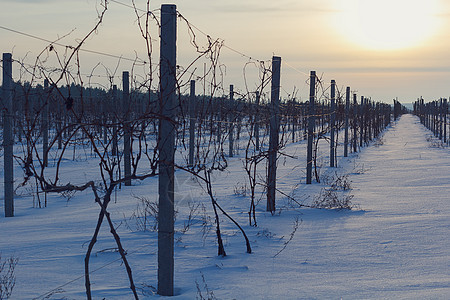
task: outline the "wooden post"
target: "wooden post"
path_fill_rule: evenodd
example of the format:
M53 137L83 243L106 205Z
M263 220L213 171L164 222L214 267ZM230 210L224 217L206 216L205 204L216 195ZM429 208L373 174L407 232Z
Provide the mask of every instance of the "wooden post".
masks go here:
M42 125L43 143L43 165L44 167L48 167L48 153L49 149L48 148L49 138L48 134L49 128L48 130L49 124L49 116L50 96L49 83L47 79L45 79L44 82L44 92L45 98L44 96Z
M260 150L259 131L259 123L260 121L259 114L260 96L259 91L256 91L256 110L254 111L255 115L254 122L255 122L254 127L255 143L256 151L258 151Z
M175 143L175 124L174 122L176 106L176 42L177 14L176 5L161 5L161 29L160 52L160 110L162 117L160 121L159 139L158 143L159 149L159 202L158 225L158 294L165 296L173 296L174 278L174 165Z
M191 80L190 83L190 88L189 109L190 124L189 127L189 147L188 168L192 168L194 164L194 155L195 133L195 124L196 120L195 107L195 80Z
M345 112L345 123L344 142L344 157L348 157L348 153L349 133L349 117L350 97L350 87L347 87L346 89L346 93Z
M330 167L335 167L335 125L336 109L335 100L336 102L335 95L335 84L336 86L335 80L331 80L331 109L330 124L331 128L330 137L331 138L330 145Z
M2 84L4 108L3 113L3 136L4 158L4 203L5 217L14 217L14 186L13 163L13 145L14 143L12 131L12 117L13 113L12 96L12 53L3 53L3 80Z
M125 180L125 186L131 186L131 180L129 177L131 176L131 134L130 117L129 113L130 109L129 81L129 72L124 70L123 75L123 97L122 108L124 115L123 125L124 129L124 176L129 179Z
M269 153L268 161L267 200L267 204L266 211L275 212L276 179L276 165L279 142L279 109L280 79L281 57L273 56L272 61L272 69L271 92L271 105L270 128Z
M229 136L229 157L233 157L234 139L234 134L233 136L234 130L234 124L235 120L234 113L234 86L230 85L229 105L228 106L228 113L229 119L228 117L229 124L228 122Z
M312 162L313 156L312 157L313 147L314 129L315 125L315 106L314 108L315 102L315 88L316 72L311 70L310 77L310 95L309 99L308 122L308 130L307 153L307 167L306 184L312 184L312 170L313 160Z

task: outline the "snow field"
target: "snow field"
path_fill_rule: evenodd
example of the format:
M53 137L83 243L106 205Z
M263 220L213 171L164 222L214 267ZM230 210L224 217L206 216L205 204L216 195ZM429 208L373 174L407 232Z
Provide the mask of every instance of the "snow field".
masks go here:
M346 159L342 158L342 147L338 151L338 168L328 169L327 142L320 147L323 160L322 175L349 174L353 190L344 193L355 195L351 202L359 206L352 210L326 210L301 207L281 194L277 194L277 211L273 216L265 211L265 198L263 194L257 208L257 227L248 226L249 196L236 195L233 190L246 182L241 160L243 154L230 160L227 171L215 174L213 186L217 201L245 228L254 252L246 255L244 239L236 227L223 216L221 225L227 257L217 257L214 221L208 197L191 176L183 171L176 171L177 186L176 190L175 283L177 295L172 299L196 299L200 291L205 298L212 293L219 299L446 299L450 296L450 207L448 203L450 191L450 150L430 147L427 141L428 132L415 116L405 115L385 132L380 145L367 147ZM44 209L32 208L32 197L27 195L16 198L16 218L0 218L0 250L3 258L13 254L20 259L16 269L17 280L12 299L42 299L51 294L48 299L84 299L84 256L100 210L89 191L74 195L70 200L56 195L48 195L48 207ZM150 178L117 191L109 209L127 252L135 281L142 299L165 298L155 295L157 262L156 251L157 232L153 231L137 231L133 214L139 201L136 197L144 197L152 201L157 201L157 178ZM105 223L91 258L91 279L94 299L132 299L128 281L113 239ZM278 162L277 187L300 203L310 204L323 188L330 186L325 183L305 185L306 145L303 141L286 146L285 152L294 157L281 157ZM95 159L90 167L69 161L66 176L76 179L90 178L95 167ZM265 164L260 164L260 171L264 174ZM189 229L185 229L192 211ZM290 240L297 221L298 227Z

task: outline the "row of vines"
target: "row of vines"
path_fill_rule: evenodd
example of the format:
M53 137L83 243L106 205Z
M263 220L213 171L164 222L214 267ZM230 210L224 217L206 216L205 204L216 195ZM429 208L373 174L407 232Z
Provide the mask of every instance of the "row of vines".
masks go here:
M108 210L114 193L123 186L132 186L136 182L160 175L162 163L170 169L182 170L195 176L210 198L215 220L218 255L227 255L221 238L220 215L237 225L244 238L247 252L251 253L252 249L244 229L220 204L214 191L212 175L227 169L229 161L235 157L242 159L250 190L248 216L249 226L257 226L256 201L258 189L268 195L267 212L275 212L276 174L266 169L266 178L257 176L259 170L267 168L271 155L276 160L284 155L283 150L289 143L300 143L304 140L308 142L307 165L316 182L321 180L318 170L318 148L322 141L328 141L330 156L330 167L337 167L340 157L345 157L378 138L391 122L393 112L397 118L404 110L396 102L393 109L391 105L371 100L347 88L339 88L334 80L329 85L313 71L306 81L310 89L310 101L298 99L295 92L286 97L273 97L273 91L281 88L273 80L272 61L250 61L257 71L258 82L251 89L246 81L244 91L235 91L233 84L228 88L223 87L221 52L223 41L206 37L202 46L193 26L177 11L174 16L186 24L197 57L187 66L172 65L164 72L159 64L151 63L155 58L151 26L163 27L164 23L154 11L143 13L134 5L140 33L148 51L147 64L139 65L142 60L136 59L130 71L123 71L118 82L112 81L114 71L107 70L107 77L111 79L105 88L93 88L82 78L80 55L86 40L96 33L108 9L108 1L104 1L95 26L76 46L66 47L57 41L47 45L31 66L20 59L13 59L10 54L3 54L3 79L1 104L3 128L2 132L5 175L5 216L14 216L14 209L12 196L20 190L30 186L37 207L47 207L47 194L54 193L64 195L89 190L99 207L98 221L85 255L85 285L87 297L91 299L89 260L102 225L105 220L115 240L127 272L134 297L138 298L132 272L126 253ZM169 281L169 288L159 287L159 294L173 295L173 232L164 232L172 246L171 278L159 277L159 281ZM172 161L160 152L166 143L170 143L160 129L168 124L174 137ZM65 172L66 166L74 163L91 170L92 177L85 180ZM23 172L20 176L6 176L10 172L8 148L13 152L12 156ZM161 82L172 68L171 78L176 82L174 90L167 90ZM176 100L169 108L165 100L168 93ZM137 76L135 68L147 68L144 76ZM203 75L196 75L198 63L203 64ZM53 59L59 62L58 67L46 65ZM305 183L312 183L312 178L306 178ZM161 35L161 47L166 42ZM13 68L19 75L11 74ZM270 196L271 186L275 193Z

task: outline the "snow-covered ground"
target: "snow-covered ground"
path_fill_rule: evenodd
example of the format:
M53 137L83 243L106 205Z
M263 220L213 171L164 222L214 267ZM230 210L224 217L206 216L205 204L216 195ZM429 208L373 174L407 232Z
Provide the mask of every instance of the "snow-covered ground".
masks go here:
M338 193L342 196L354 195L352 202L358 206L352 210L329 210L305 208L277 193L277 214L266 213L264 196L257 208L258 227L248 226L249 197L236 194L234 190L244 185L245 177L240 157L232 158L228 170L215 176L214 189L218 202L243 225L251 242L253 253L247 255L243 237L233 224L221 216L226 257L218 257L211 206L207 196L190 175L177 170L175 272L176 299L214 298L229 299L450 299L450 149L432 147L427 139L430 134L413 115L405 115L387 130L381 140L346 159L339 157L339 167L332 169L322 166L323 178L348 174L353 190ZM48 208L34 209L32 196L17 197L15 204L17 215L13 218L0 218L0 250L3 258L13 255L20 259L16 269L17 280L12 299L84 299L84 255L95 226L99 210L90 193L78 193L70 199L52 195L48 196ZM156 231L139 231L133 218L140 196L152 201L157 199L157 177L117 191L114 203L110 204L111 215L117 226L142 299L165 298L155 295L157 263ZM94 299L132 299L125 270L116 251L114 241L105 223L91 260L91 280ZM288 145L284 151L294 157L280 157L277 187L300 203L311 204L328 183L305 185L306 155L304 141ZM74 165L68 172L76 179L87 171ZM327 149L322 146L325 166ZM0 207L3 212L3 198Z

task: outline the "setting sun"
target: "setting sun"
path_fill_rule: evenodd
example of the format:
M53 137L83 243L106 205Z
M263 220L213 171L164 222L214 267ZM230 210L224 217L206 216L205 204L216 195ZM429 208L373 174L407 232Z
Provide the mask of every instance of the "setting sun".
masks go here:
M353 42L363 47L376 50L395 50L413 47L421 44L437 32L439 20L440 0L417 1L403 0L347 0L345 1L340 1L337 9L341 12L336 20L335 26L349 39Z

